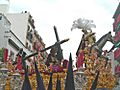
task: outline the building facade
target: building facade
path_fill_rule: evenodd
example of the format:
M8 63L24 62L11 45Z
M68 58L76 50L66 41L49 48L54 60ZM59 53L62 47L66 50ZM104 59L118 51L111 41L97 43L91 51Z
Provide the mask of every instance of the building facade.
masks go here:
M115 47L114 56L114 57L116 64L115 72L116 74L120 73L120 68L119 70L120 66L120 2L115 12L113 17L114 21L113 26L113 30L115 33L114 40L116 49Z
M0 54L1 52L0 56L1 54L0 58L1 56L1 61L3 61L7 59L8 57L12 60L14 61L15 59L15 57L18 52L20 48L23 48L24 51L29 54L32 53L28 50L27 50L25 46L20 40L17 36L17 35L14 34L11 29L11 24L4 14L0 14L0 39L1 37L0 44Z
M7 41L9 40L7 39L11 37L7 34L9 33L11 24L5 16L1 13L0 14L0 40L1 38L0 43L0 61L3 61L7 59L4 54L6 49L6 57L8 55L7 44L9 43Z
M8 13L9 9L9 2L10 4L9 0L0 0L0 13Z
M10 13L6 15L6 16L11 23L11 29L16 36L17 34L17 36L20 40L26 47L26 48L30 51L34 50L32 49L33 39L34 29L35 31L34 20L33 21L32 17L29 12L26 12L22 13Z
M113 16L114 21L113 26L113 31L115 32L114 41L115 48L114 53L114 60L115 64L114 62L115 66L115 75L116 75L118 80L118 84L116 88L113 90L120 90L120 2Z
M45 48L45 45L41 37L35 29L34 33L33 42L33 50L35 51L39 51ZM45 60L43 61L46 61L46 57L48 57L48 53L45 51L46 52L41 52L40 56Z
M33 20L31 15L29 14L31 13L25 12L23 13L17 13L9 14L3 15L5 14L0 14L0 39L1 37L0 44L0 50L1 48L0 53L1 51L0 55L3 62L4 60L3 61L4 55L4 51L5 53L4 49L7 50L7 54L6 57L8 56L14 61L16 57L16 55L18 52L20 48L24 48L23 49L27 54L28 55L34 52L41 50L45 48L45 44L44 44L42 39L38 33L35 29L34 20ZM47 52L43 52L42 54L41 52L41 56L44 58L48 57L47 56Z
M11 23L11 28L12 32L16 35L26 48L27 49L32 53L33 52L41 50L41 49L45 48L45 44L44 44L42 39L38 33L35 29L34 20L30 13L26 11L25 12L19 13L10 13L6 14L6 16ZM44 52L42 53L46 58L47 53L48 52Z

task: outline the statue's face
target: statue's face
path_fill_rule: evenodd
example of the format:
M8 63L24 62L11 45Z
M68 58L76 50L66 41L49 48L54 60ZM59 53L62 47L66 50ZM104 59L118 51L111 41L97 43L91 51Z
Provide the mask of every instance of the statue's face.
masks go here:
M57 48L52 48L50 52L51 52L52 55L56 55L57 51Z

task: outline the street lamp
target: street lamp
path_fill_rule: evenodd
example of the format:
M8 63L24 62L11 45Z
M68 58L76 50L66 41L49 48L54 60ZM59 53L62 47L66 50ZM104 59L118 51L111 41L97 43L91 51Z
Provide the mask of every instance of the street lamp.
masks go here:
M20 74L18 73L14 73L10 81L10 86L12 90L21 90L22 84L22 82L20 78Z
M74 78L75 88L75 90L86 90L87 83L87 79L85 75L84 74L83 70L79 69L81 70L76 71L74 76L75 80Z
M4 67L0 69L0 90L4 90L5 88L6 82L8 75L7 76L8 69Z

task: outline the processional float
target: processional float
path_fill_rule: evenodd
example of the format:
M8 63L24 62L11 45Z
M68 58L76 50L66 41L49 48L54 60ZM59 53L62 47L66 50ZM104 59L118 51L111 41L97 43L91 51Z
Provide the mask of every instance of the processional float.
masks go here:
M67 69L68 68L63 68L62 64L60 63L64 60L61 47L60 44L62 44L68 41L70 39L65 39L61 41L60 42L56 27L54 25L54 30L57 41L56 43L48 47L36 52L29 55L26 55L24 51L22 50L24 49L20 49L18 53L22 56L22 60L21 63L22 67L18 67L23 69L19 70L15 70L15 67L13 67L17 64L15 62L14 65L12 63L8 63L8 62L4 64L0 63L3 64L0 66L4 68L0 68L0 74L2 74L0 78L1 82L0 83L0 90L21 90L23 83L24 85L24 80L26 76L26 74L24 77L25 72L28 72L28 77L30 81L31 87L32 90L36 90L37 84L35 70L34 66L29 67L26 65L26 61L32 57L34 58L34 60L36 63L38 67L39 73L40 71L41 76L43 79L43 80L45 87L46 90L48 89L49 80L50 78L50 74L53 73L52 76L52 90L56 90L56 86L57 80L60 80L61 82L61 90L64 90L64 86ZM45 52L43 51L49 50L50 48L52 52L54 52L55 56L56 57L52 57L52 59L57 60L58 60L59 63L53 63L51 60L50 65L50 66L47 67L44 60L39 60L38 56L40 53L41 52ZM54 51L55 50L55 53ZM55 65L52 65L53 64Z
M73 24L72 30L76 28L81 29L82 29L83 35L79 46L76 55L77 55L77 59L76 64L77 70L74 71L74 79L75 89L78 90L93 90L98 89L96 90L107 89L112 90L116 84L116 78L112 73L112 67L111 58L110 58L106 55L110 52L112 52L113 48L109 51L105 50L104 52L103 48L107 41L114 43L113 38L111 34L111 32L109 32L101 37L97 42L96 39L95 34L96 33L92 32L91 28L95 28L95 25L94 25L92 20L82 19L81 18L79 19L74 21ZM64 58L63 59L62 50L60 44L61 44L68 41L70 39L67 39L60 41L58 36L56 27L54 25L54 29L57 41L56 43L44 49L27 56L24 56L22 57L23 61L22 63L24 67L22 68L26 68L25 61L29 59L30 57L34 57L34 59L36 62L39 70L43 79L44 84L46 88L45 89L47 90L49 85L50 75L52 72L52 90L56 90L56 84L59 79L61 82L61 90L64 90L65 84L65 80L67 69L65 65L61 66L61 63ZM2 64L0 63L2 68L0 68L0 89L3 90L21 90L24 78L24 70L19 71L15 71L15 68L13 64L8 62L4 64ZM35 68L32 66L25 71L27 71L28 69L29 78L32 90L36 90L37 83L36 80ZM47 50L51 48L50 57L51 60L48 59L49 64L46 65L47 61L45 62L38 57L39 53ZM21 52L24 53L24 51ZM53 56L55 55L56 57Z
M108 58L107 54L111 51L113 50L113 47L110 51L104 50L103 49L103 48L107 41L114 43L113 38L111 34L111 32L109 32L101 37L98 41L96 41L95 34L96 33L92 32L91 28L95 28L95 25L94 25L92 20L82 19L81 18L79 19L74 21L73 24L72 29L77 29L75 28L82 29L83 35L80 44L76 53L77 57L77 63L76 61L77 70L75 72L75 80L76 90L101 90L103 89L107 90L111 90L115 87L116 83L116 78L112 73L112 67L111 58ZM99 75L98 73L99 71Z

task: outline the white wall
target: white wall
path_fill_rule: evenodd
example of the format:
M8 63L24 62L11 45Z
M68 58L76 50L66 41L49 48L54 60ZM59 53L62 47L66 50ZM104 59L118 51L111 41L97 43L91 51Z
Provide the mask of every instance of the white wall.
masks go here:
M23 48L23 52L24 50L28 56L30 54L30 50L29 52L25 47L18 39L19 38L16 38L11 32L11 36L10 34L11 38L10 39L14 41L14 42L19 48ZM9 51L9 55L11 50L12 51L14 52L14 59L15 61L15 57L19 50L17 50L12 46L11 46L8 42L7 47Z
M11 23L11 32L12 30L14 34L15 32L15 35L19 38L21 42L25 45L26 39L26 34L27 30L28 20L29 14L27 13L16 13L14 14L8 14L6 15L8 19Z
M20 39L17 37L20 36L18 37L23 38L22 36L27 36L26 35L26 31L24 34L25 29L26 29L24 25L24 23L22 23L22 25L19 23L21 22L17 23L21 25L16 27L15 26L14 32L18 33L16 35L10 31L11 27L9 26L11 25L9 21L8 21L6 17L5 18L3 14L0 14L1 17L2 15L2 19L0 21L0 48L7 48L9 53L8 55L10 55L10 51L12 51L14 54L14 59L15 61L15 56L18 52L18 50L17 50L12 46L8 43L8 39L9 39L13 40L16 45L20 48L24 48L23 49L27 54L28 56L31 52L27 50L23 44L21 43L23 40L21 40L21 42L20 43ZM22 31L16 31L21 29L20 26L21 26L23 26L22 29ZM6 34L5 31L8 31ZM26 37L23 39L25 40L26 38ZM9 37L4 37L7 36ZM27 21L26 19L25 21ZM15 23L14 21L13 23ZM12 28L14 28L13 26ZM27 28L27 25L26 26Z
M9 0L0 0L0 13L8 13L9 9Z
M3 47L1 48L6 47L6 44L8 43L4 42L2 42L7 40L4 38L4 30L2 29L4 29L1 25L0 23L0 47Z
M0 18L2 15L2 19L0 21L0 47L2 47L2 48L7 46L7 42L9 35L9 33L6 33L4 32L7 31L9 32L10 28L10 24L8 20L7 21L6 16L5 18L3 14L0 14Z

